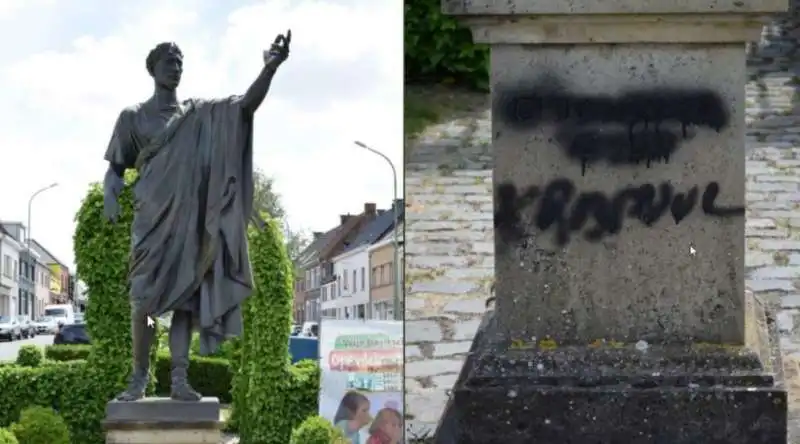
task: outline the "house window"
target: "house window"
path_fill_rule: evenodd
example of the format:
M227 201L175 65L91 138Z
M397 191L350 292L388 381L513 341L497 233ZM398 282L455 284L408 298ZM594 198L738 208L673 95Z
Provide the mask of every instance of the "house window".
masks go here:
M379 266L379 285L383 285L384 283L384 265L380 265L382 266Z
M365 269L363 266L361 269L361 290L364 291L365 289Z
M370 288L374 288L377 286L378 272L378 268L376 267L372 267L371 272L371 284Z
M345 269L342 276L344 290L347 290L348 288L348 284L347 280L348 274L348 270Z
M353 291L355 292L357 289L357 270L353 270L353 276L352 274L353 280Z

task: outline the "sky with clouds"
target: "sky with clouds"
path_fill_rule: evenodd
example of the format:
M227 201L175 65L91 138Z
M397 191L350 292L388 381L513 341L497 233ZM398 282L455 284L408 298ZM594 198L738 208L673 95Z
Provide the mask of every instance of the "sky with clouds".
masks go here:
M59 185L34 199L30 234L64 262L73 266L72 239L75 214L90 182L101 181L106 167L103 157L114 122L123 107L146 100L152 92L152 81L145 68L145 55L160 41L176 41L184 53L184 71L179 97L218 97L243 93L263 65L262 51L270 46L277 34L292 29L292 55L276 75L269 95L255 117L254 156L255 165L274 178L293 228L324 232L338 224L339 214L361 212L364 202L375 202L386 209L392 200L392 173L386 161L352 143L357 139L387 154L399 169L402 165L402 2L366 0L145 0L134 2L31 0L1 0L0 9L0 111L0 220L26 221L28 198L37 190L56 181Z

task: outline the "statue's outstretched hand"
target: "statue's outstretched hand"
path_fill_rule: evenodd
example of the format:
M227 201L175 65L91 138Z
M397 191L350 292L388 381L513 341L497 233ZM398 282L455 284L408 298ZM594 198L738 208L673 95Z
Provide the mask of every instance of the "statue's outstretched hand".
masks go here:
M286 35L280 34L278 35L269 50L264 52L264 61L266 66L276 70L289 56L291 39L291 30L287 30Z

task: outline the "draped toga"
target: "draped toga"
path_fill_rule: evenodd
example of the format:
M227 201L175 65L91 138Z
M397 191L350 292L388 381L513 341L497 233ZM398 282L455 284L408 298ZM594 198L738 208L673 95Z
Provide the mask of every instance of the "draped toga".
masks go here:
M243 110L240 95L224 99L206 100L193 99L183 102L171 116L164 117L142 104L127 108L118 117L105 157L111 163L138 170L138 177L133 186L134 202L129 279L133 309L154 317L175 310L193 311L200 332L201 354L212 354L225 338L241 335L242 327L241 303L250 295L253 286L246 234L253 207L252 115Z

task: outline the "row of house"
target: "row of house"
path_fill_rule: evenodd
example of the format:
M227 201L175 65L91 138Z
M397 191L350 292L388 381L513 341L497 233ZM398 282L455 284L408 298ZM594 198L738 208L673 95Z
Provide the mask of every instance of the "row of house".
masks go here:
M315 232L311 243L298 257L295 262L296 276L294 288L293 314L295 323L318 322L322 319L394 319L394 293L403 287L397 284L398 274L394 257L402 258L404 206L402 200L396 200L391 208L384 210L378 209L375 203L365 203L362 214L341 214L339 225L326 232ZM398 245L399 254L395 255L395 239ZM397 224L395 224L395 206L397 210ZM401 258L399 262L400 271L403 267Z
M0 315L26 315L36 319L43 314L45 306L53 304L73 304L77 311L84 311L86 302L84 289L66 264L58 259L42 245L34 239L27 239L26 226L19 222L0 222Z

